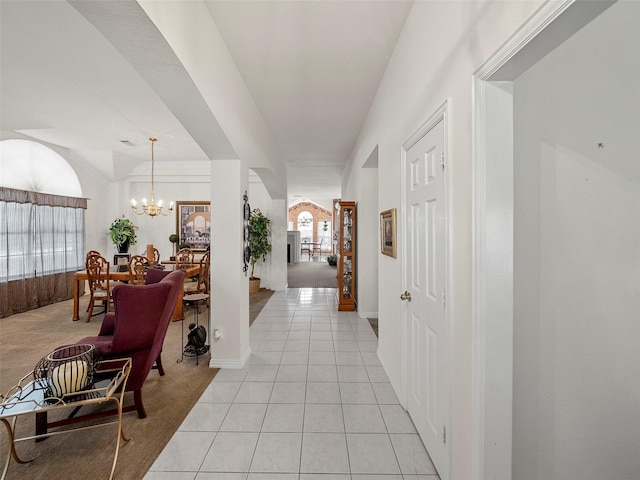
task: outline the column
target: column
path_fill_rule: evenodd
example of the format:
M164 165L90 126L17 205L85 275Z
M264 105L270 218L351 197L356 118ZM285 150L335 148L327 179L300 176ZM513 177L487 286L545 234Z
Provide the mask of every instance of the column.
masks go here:
M247 186L248 171L241 160L216 160L211 162L211 299L209 330L211 351L210 366L218 368L242 368L251 353L249 338L249 307L248 278L243 271L243 196ZM220 331L221 338L215 341L214 330Z

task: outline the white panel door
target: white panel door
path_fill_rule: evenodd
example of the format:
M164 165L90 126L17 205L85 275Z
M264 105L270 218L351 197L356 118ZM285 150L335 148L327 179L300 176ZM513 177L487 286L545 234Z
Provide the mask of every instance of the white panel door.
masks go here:
M447 475L448 450L446 445L447 379L447 346L445 322L446 298L445 284L446 274L446 237L447 227L444 134L444 120L441 120L407 151L405 159L405 220L407 239L407 259L405 284L411 300L407 299L405 311L407 356L407 409L438 471L444 479Z

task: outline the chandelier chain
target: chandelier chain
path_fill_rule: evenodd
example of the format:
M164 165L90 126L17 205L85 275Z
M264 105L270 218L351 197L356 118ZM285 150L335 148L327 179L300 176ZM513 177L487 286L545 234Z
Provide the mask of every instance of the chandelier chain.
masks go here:
M131 207L135 214L139 215L143 215L145 214L153 218L154 217L161 214L167 217L173 209L173 202L171 202L167 212L163 211L162 200L160 200L156 205L155 200L155 164L154 145L157 140L156 138L150 137L149 139L151 143L151 196L149 205L143 197L142 209L138 211L136 199L131 199Z
M151 144L151 159L152 163L151 174L151 190L152 196L154 193L154 145L157 140L157 139L152 137L150 138Z

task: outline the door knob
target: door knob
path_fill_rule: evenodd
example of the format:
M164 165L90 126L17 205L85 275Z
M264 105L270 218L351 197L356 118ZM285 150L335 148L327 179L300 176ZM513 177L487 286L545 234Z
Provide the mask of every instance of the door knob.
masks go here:
M407 291L404 292L404 293L400 295L401 300L404 300L411 301L411 294Z

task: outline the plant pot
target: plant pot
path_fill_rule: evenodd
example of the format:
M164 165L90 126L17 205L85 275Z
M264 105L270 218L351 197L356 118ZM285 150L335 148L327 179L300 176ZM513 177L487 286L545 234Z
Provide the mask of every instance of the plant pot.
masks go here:
M118 253L128 253L129 245L129 240L128 240L121 244L118 244L117 247Z
M257 293L260 289L260 282L261 282L260 278L256 277L249 279L249 293Z

